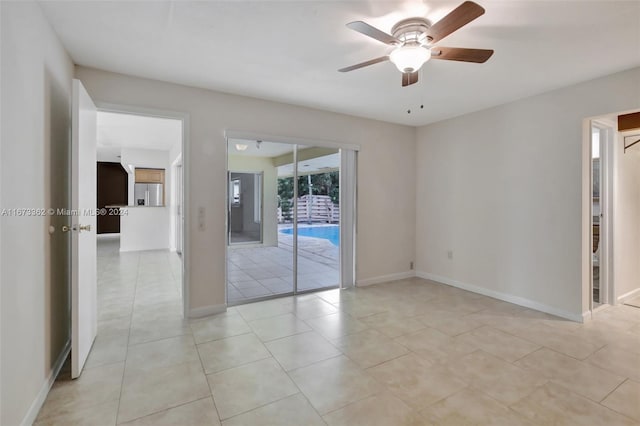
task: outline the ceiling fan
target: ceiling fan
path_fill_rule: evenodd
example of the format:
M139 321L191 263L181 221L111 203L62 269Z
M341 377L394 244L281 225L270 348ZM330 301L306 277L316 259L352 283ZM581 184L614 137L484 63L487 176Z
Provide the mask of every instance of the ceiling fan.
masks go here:
M418 70L431 58L436 59L478 63L485 63L492 55L494 50L444 47L434 47L433 45L485 13L484 8L471 1L466 1L433 25L429 20L419 17L410 18L399 21L392 28L390 35L362 21L348 22L347 27L395 48L389 54L338 70L342 72L347 72L389 60L402 72L402 87L416 83L418 79Z

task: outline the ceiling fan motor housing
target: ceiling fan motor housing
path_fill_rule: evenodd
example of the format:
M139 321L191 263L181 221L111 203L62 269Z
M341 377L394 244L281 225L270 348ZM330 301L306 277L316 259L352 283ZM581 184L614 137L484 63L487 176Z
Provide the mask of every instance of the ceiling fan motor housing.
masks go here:
M427 34L432 25L429 20L421 17L410 18L404 19L396 23L392 28L392 35L403 43L403 45L410 45L427 46L431 42L432 38Z

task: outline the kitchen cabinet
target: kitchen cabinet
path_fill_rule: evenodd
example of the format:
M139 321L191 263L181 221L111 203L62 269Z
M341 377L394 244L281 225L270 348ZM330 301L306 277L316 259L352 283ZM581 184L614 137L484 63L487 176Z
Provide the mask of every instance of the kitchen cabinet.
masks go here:
M164 184L165 174L165 170L163 169L137 168L135 170L135 183L159 183Z

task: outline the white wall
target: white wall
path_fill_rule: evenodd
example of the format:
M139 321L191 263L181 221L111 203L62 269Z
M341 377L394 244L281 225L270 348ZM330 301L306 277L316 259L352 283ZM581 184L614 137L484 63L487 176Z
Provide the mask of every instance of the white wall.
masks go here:
M361 145L358 168L358 198L359 206L357 248L358 280L408 271L410 261L414 260L415 192L414 176L415 132L413 128L295 106L204 90L81 67L76 67L76 74L95 101L189 113L189 147L183 158L190 192L190 202L186 209L189 244L187 256L190 284L190 308L203 308L202 312L225 303L225 268L226 154L225 129L312 139L330 140ZM205 208L204 230L198 230L198 208Z
M417 134L417 177L416 266L423 276L435 276L452 283L467 284L479 291L495 295L508 295L512 300L574 319L580 319L589 298L583 298L582 247L583 230L588 231L588 225L583 225L583 118L640 106L640 68L631 70L419 128ZM453 260L448 259L447 250L454 250Z
M169 249L170 227L170 220L169 207L130 207L123 211L120 219L121 223L120 242L120 251L125 252L131 251L152 250Z
M624 152L624 139L620 132L615 140L614 191L614 235L613 239L614 247L614 297L616 302L620 302L625 296L638 297L640 289L640 146L637 145ZM640 139L640 132L636 132L637 136Z
M1 182L1 208L47 208L53 205L50 186L53 174L64 175L64 158L59 158L60 153L69 152L70 100L73 64L36 4L32 2L0 2L1 17L0 34L2 68L1 83ZM0 219L1 227L1 322L2 326L1 369L1 405L0 424L10 426L33 421L48 388L56 361L69 339L69 311L67 282L54 272L59 264L52 249L63 243L58 234L50 238L46 228L57 218L41 217L4 217Z

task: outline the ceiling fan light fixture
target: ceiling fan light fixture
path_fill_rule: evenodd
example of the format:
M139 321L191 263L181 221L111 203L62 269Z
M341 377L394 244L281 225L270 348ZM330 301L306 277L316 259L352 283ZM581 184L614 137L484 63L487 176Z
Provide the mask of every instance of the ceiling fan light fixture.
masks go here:
M396 66L399 71L404 73L409 72L409 73L417 71L431 58L431 51L423 46L417 45L405 45L397 48L390 53L389 60Z

